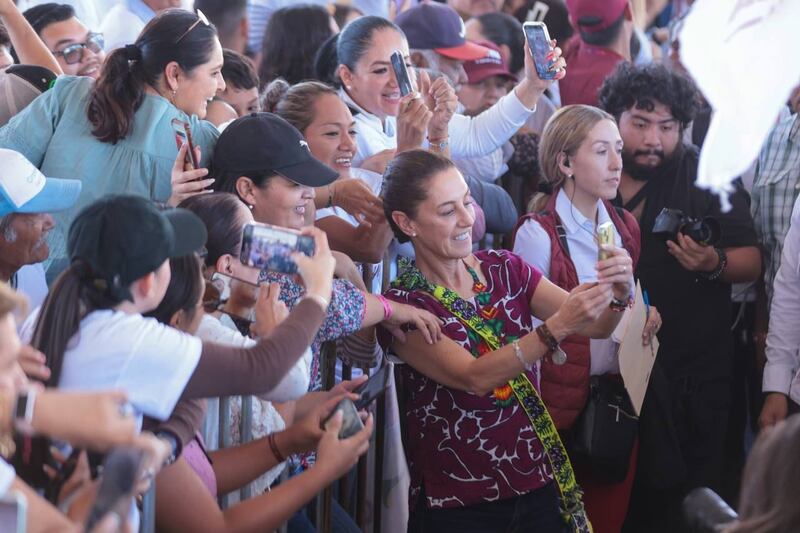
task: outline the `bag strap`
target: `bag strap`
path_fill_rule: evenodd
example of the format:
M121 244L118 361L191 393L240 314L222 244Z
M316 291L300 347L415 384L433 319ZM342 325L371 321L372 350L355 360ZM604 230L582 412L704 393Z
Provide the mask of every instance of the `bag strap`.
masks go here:
M585 511L582 499L582 491L578 485L567 453L552 419L536 389L526 374L523 372L508 382L518 402L525 412L543 447L554 474L561 498L561 509L562 517L576 533L592 533L592 528ZM471 304L446 287L429 282L415 266L410 264L392 285L409 291L421 290L430 294L452 314L482 338L493 351L504 345L501 340L479 315Z

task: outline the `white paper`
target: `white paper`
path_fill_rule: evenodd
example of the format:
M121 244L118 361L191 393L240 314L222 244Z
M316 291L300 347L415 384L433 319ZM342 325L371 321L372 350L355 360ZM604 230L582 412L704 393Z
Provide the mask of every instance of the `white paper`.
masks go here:
M714 110L699 161L697 185L720 194L724 209L727 204L727 193L731 190L731 181L744 172L757 156L766 137L774 125L780 109L785 104L791 91L800 81L800 56L797 45L797 33L800 20L800 0L698 0L693 5L680 34L681 60Z
M637 416L640 415L652 368L658 352L659 344L658 340L654 335L650 345L644 346L642 342L642 333L647 320L647 311L643 300L641 285L637 282L634 306L626 312L626 316L615 331L612 336L620 339L619 358L620 372ZM620 332L620 328L624 328L624 333Z

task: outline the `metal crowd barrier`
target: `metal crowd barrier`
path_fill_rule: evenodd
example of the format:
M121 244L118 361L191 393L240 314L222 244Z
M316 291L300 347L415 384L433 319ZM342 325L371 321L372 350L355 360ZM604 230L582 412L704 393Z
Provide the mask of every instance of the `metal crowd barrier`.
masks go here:
M368 453L361 457L352 471L336 483L337 501L363 531L368 530L371 524L373 533L381 532L381 504L383 497L383 484L382 480L384 460L385 424L386 411L384 399L380 398L373 407L374 429ZM334 493L333 484L318 494L312 503L310 517L319 533L329 533L331 529L331 516ZM329 390L336 385L337 346L335 342L323 343L320 356L323 388ZM231 428L230 405L231 397L219 398L219 427L217 448L230 447L233 442ZM141 515L140 533L155 533L155 482L144 496ZM243 396L241 400L240 436L242 444L252 440L252 396ZM384 263L382 285L384 289L388 287L390 262L385 258ZM240 502L253 496L252 484L239 490ZM342 363L342 380L351 380L353 366ZM220 495L218 499L221 508L225 510L230 504L228 495ZM288 468L281 475L280 482L288 479ZM284 524L278 531L285 533L288 527ZM368 523L370 508L372 512L372 524ZM371 480L369 469L370 463L373 467ZM373 491L369 494L370 481ZM369 369L361 369L365 374Z

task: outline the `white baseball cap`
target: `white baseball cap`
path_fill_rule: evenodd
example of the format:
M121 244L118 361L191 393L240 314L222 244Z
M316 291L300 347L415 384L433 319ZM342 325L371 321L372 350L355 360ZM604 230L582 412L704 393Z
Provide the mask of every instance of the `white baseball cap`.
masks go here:
M49 213L67 210L77 202L83 184L80 180L51 178L46 177L20 153L12 150L0 149L0 208L0 217L13 213Z

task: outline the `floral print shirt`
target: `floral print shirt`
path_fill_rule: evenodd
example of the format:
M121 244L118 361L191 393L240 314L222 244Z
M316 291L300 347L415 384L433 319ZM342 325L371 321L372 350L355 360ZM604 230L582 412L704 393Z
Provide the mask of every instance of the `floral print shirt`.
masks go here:
M501 387L484 396L446 387L405 364L399 367L403 375L406 403L408 458L411 477L411 506L422 493L429 508L453 508L515 497L544 486L553 479L551 468L528 417L511 392ZM505 344L534 330L530 302L541 276L539 272L513 253L501 250L476 251L490 296L488 306L480 305L491 317L487 322ZM428 310L443 320L442 332L477 358L489 351L484 342L430 294L420 291L408 292L394 286L384 294L389 299ZM533 384L538 383L536 367L527 376Z
M335 340L353 333L361 329L366 306L364 293L347 280L334 279L332 295L326 317L311 346L313 357L311 367L310 391L322 390L322 385L320 371L320 350L323 342ZM290 311L305 293L304 287L295 281L292 276L272 271L262 271L259 278L259 282L274 283L280 283L280 298Z

